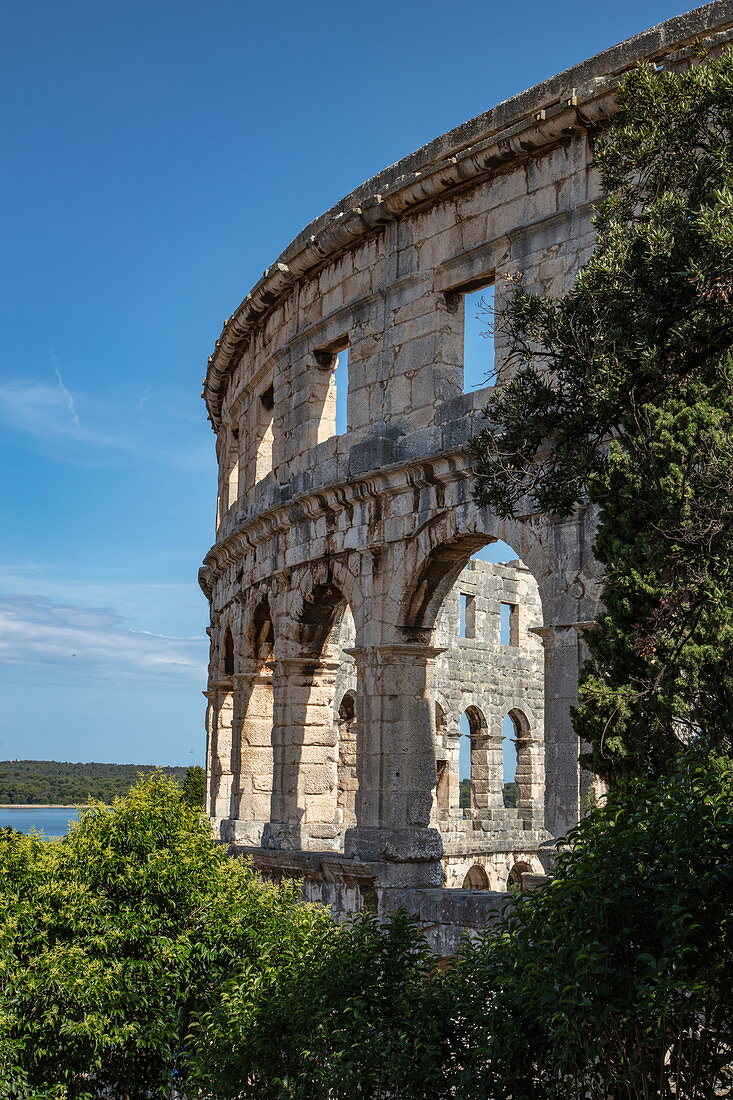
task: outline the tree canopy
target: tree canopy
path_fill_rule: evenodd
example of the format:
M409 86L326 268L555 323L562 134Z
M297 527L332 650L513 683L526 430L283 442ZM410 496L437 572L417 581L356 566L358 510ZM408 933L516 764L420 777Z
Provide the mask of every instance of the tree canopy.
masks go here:
M148 765L96 763L78 763L37 760L0 760L0 804L13 805L23 804L38 805L83 805L94 799L110 804L115 797L125 795L141 776L148 776L156 772L168 775L183 784L188 770L183 766L159 767Z
M731 1078L733 934L730 898L733 887L733 769L729 760L693 754L682 759L668 779L622 781L607 802L578 825L551 883L540 894L517 896L503 918L442 972L413 919L402 911L382 921L369 911L339 926L326 908L300 902L300 885L268 886L212 839L209 823L171 780L160 776L144 780L111 808L96 804L60 841L44 842L7 830L0 835L0 1099L5 1100L171 1100L387 1100L566 1100L571 1096L602 1100L650 1097L711 1098L733 1083Z

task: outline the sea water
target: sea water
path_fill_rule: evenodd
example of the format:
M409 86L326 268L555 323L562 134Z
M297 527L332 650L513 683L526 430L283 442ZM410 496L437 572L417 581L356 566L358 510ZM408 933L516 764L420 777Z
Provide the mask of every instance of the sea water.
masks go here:
M0 809L0 828L10 827L22 833L28 833L33 829L42 831L45 839L55 839L68 833L70 821L78 820L80 811L76 809L57 807L35 807L31 808L5 807Z

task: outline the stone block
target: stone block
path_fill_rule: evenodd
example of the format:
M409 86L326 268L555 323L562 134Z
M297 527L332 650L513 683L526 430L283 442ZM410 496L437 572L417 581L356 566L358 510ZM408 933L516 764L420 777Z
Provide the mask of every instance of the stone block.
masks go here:
M376 436L351 446L348 462L348 476L352 477L372 470L376 470L397 460L398 451L396 441L382 436Z

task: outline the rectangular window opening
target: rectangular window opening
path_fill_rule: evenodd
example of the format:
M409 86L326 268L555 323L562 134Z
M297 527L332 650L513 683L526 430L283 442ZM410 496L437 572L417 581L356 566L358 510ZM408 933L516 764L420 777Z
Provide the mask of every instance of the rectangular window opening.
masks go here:
M500 605L500 642L502 646L517 646L519 643L518 632L518 610L517 605L502 602Z
M322 442L336 435L341 435L349 432L348 415L349 364L349 347L348 340L345 336L325 347L314 352L317 370L314 381L317 390L316 397L322 402L317 432L317 442Z
M349 373L349 349L347 345L335 354L335 359L333 377L336 392L335 415L335 431L338 436L344 434L349 430L348 421L348 395Z
M273 427L274 405L274 391L272 383L260 395L255 404L257 443L255 458L255 484L263 479L273 468Z
M240 465L239 448L239 432L237 427L233 427L231 431L229 458L228 490L227 503L227 508L231 507L239 498L239 469Z
M495 300L493 283L472 291L468 291L463 294L463 355L464 371L463 392L469 392L496 384L495 348L494 343L494 308Z
M459 636L468 639L472 639L476 637L475 628L475 597L472 595L460 593L459 628Z

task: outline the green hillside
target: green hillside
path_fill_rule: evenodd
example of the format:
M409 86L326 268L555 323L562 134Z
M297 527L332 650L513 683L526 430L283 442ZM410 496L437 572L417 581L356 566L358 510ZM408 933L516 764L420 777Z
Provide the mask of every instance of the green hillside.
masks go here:
M186 775L186 767L162 767L158 769L150 765L91 763L65 763L54 761L17 760L13 761L0 761L0 804L12 805L21 804L59 805L70 804L84 804L93 798L110 803L115 796L126 794L139 777L158 770L173 778L182 785Z

